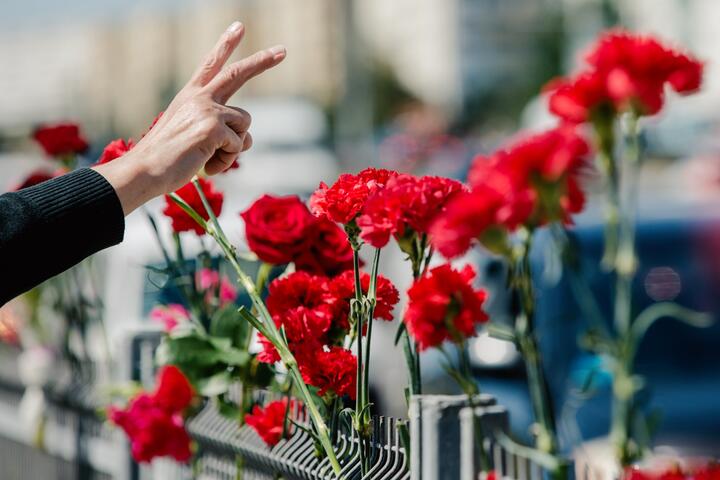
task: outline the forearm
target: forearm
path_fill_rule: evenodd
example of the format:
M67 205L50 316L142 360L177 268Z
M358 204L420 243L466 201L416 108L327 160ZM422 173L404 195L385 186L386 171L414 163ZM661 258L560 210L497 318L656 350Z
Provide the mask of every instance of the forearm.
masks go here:
M122 241L124 230L124 216L122 206L112 185L101 175L91 169L82 169L29 188L0 196L0 305L81 261L91 254Z

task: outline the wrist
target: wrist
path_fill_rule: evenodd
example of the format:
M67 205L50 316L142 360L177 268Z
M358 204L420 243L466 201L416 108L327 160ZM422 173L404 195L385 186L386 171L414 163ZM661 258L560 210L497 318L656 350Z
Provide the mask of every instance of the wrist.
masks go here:
M147 166L149 164L139 151L131 151L108 163L91 167L102 175L113 187L119 199L126 216L151 199L164 193L163 184L151 171Z

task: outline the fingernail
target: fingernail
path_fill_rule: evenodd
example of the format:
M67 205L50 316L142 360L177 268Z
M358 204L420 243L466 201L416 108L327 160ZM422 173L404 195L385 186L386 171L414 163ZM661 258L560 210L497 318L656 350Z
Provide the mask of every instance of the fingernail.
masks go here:
M242 26L242 23L238 21L234 21L227 29L228 34L229 33L233 33L236 32L240 30Z
M283 45L279 45L271 48L269 50L273 57L274 58L281 56L284 56L286 53L286 49Z

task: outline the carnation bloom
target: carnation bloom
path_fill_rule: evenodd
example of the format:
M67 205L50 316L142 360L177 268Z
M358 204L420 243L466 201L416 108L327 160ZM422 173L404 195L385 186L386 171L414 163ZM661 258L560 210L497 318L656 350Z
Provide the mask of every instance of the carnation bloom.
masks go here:
M47 155L54 157L59 157L84 153L87 149L89 145L80 131L79 125L74 123L62 123L58 124L42 126L33 132L33 137L43 149Z
M468 181L471 187L486 186L498 192L505 200L505 204L498 214L498 220L512 230L520 224L538 225L551 221L559 220L569 223L571 214L579 213L584 206L585 199L578 185L578 176L587 164L586 159L590 149L586 141L570 127L558 127L547 131L524 138L498 151L488 158L480 156L475 159L468 175Z
M680 94L688 94L700 89L704 64L686 54L668 47L652 36L635 35L621 30L613 30L602 35L586 55L588 69L580 73L576 78L553 82L546 90L550 91L550 110L561 118L571 122L586 122L604 106L612 112L632 109L642 115L652 115L661 110L664 102L664 91L666 84Z
M350 302L355 296L354 270L348 270L328 281L328 300L333 308L333 328L346 331L350 327L348 318L350 311ZM374 312L374 318L381 318L389 321L393 319L393 310L399 299L399 293L393 284L382 275L378 275L376 289L376 304ZM368 292L370 281L370 274L361 271L361 285L364 295Z
M161 305L156 306L151 310L149 315L152 320L163 325L166 332L171 332L179 324L189 321L190 317L190 313L183 305L177 304L168 304L167 306Z
M132 140L126 140L119 138L109 143L104 149L100 157L97 162L97 164L105 164L122 156L132 149L134 145Z
M303 379L307 384L317 387L319 395L323 396L329 392L341 397L347 394L351 399L355 399L356 391L357 358L350 350L333 345L328 351L321 349L313 355L302 359L299 366Z
M333 320L333 310L328 301L328 290L327 281L325 277L311 275L305 272L295 272L283 277L279 278L270 283L266 302L269 312L278 328L283 328L288 341L289 347L294 354L301 355L322 347ZM281 360L275 348L266 338L261 335L260 342L263 348L258 357L261 362L272 363Z
M445 178L428 176L418 177L406 174L398 174L387 181L385 188L379 190L366 201L362 213L357 219L357 223L361 230L361 237L376 248L380 248L386 245L393 234L396 238L405 236L409 233L426 234L434 217L441 212L449 199L462 190L460 182Z
M166 366L159 371L156 390L152 393L143 392L132 398L125 409L109 407L108 416L111 421L123 429L130 439L133 458L139 462L149 462L158 457L171 457L180 462L187 462L192 454L190 447L190 439L184 426L182 412L191 403L194 393L192 387L186 377L175 366Z
M208 268L202 268L196 272L196 287L200 292L206 291L206 302L210 303L216 295L221 307L235 302L237 295L237 290L232 282L225 276L221 276L218 271Z
M284 398L269 403L264 408L257 405L254 406L251 413L245 415L245 423L254 429L264 442L271 447L277 444L283 437L283 431L288 435L292 432L292 424L288 418L287 426L285 423L286 414L292 419L296 401L289 400Z
M23 180L11 190L16 191L36 185L56 177L65 173L64 170L60 170L53 172L49 172L42 169L38 169L33 171Z
M309 237L307 233L314 220L307 207L297 196L276 197L269 195L263 195L250 206L241 216L245 222L246 239L249 247L262 261L272 264L283 264L291 262L295 257L306 250Z
M489 157L480 156L475 159L468 176L468 180L472 188L471 192L461 192L452 198L430 228L432 245L448 259L464 254L475 240L479 240L492 250L503 254L505 246L502 241L506 232L512 232L521 225L531 228L553 221L571 222L571 216L582 211L586 199L579 185L579 177L586 165L586 156L590 150L587 142L570 127L564 126L525 138L498 151Z
M378 190L384 187L387 181L397 173L383 169L368 168L356 174L342 174L331 187L322 182L317 190L312 194L310 201L311 210L316 216L325 217L337 223L348 224L354 220L361 211L367 199Z
M168 196L165 196L166 205L162 213L172 220L172 227L175 232L180 233L186 231L193 231L199 235L203 235L205 232L202 227ZM193 183L191 182L178 189L175 193L187 203L204 219L208 220L209 216ZM210 180L203 178L199 178L199 184L215 216L219 216L222 210L223 200L223 194L215 189L214 185Z
M309 239L306 250L293 259L296 269L319 275L334 276L343 271L353 267L353 252L346 233L339 225L326 218L316 218L309 229L308 233Z
M420 349L424 350L430 347L437 347L447 340L459 343L468 337L474 336L478 325L487 321L489 317L481 310L487 294L482 290L475 290L471 284L476 272L468 265L462 270L455 270L447 263L432 269L413 283L408 292L409 303L404 319L409 333L418 343Z

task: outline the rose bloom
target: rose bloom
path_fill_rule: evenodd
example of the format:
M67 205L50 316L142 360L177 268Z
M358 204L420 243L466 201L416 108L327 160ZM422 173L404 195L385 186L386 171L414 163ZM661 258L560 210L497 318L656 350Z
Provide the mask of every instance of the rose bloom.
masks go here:
M205 232L202 227L175 203L169 196L165 196L166 205L162 213L172 220L172 227L175 232L179 233L187 231L193 231L198 235L203 235ZM209 220L209 216L205 209L201 199L194 185L190 182L179 189L175 193L186 202L205 220ZM210 180L203 178L199 178L199 183L203 191L214 214L218 217L222 211L223 199L223 194L215 189L214 185Z
M33 137L47 154L52 157L59 157L69 155L82 154L87 150L89 145L80 131L79 125L74 123L61 123L59 124L42 126L35 130Z
M549 102L551 111L562 119L572 122L584 122L590 120L592 115L604 108L611 113L632 108L641 115L653 115L660 111L664 103L664 91L666 84L680 94L693 93L700 88L703 72L703 64L691 56L662 44L659 40L651 36L636 35L620 30L613 30L602 34L585 57L589 70L581 72L576 78L552 82L546 89L551 92Z
M442 211L448 200L463 189L461 183L447 178L427 176L419 178L408 174L398 174L387 181L385 188L379 190L366 201L362 214L357 218L357 223L361 230L361 238L376 248L381 248L387 244L391 236L401 237L410 232L418 234L426 234L434 217Z
M306 250L293 259L296 269L310 273L332 277L343 271L353 268L353 252L346 233L339 225L325 218L317 218L312 224L308 231L309 239Z
M389 178L393 177L397 173L383 169L368 168L356 174L342 174L331 187L322 182L317 190L312 194L310 201L311 210L316 216L325 217L337 223L346 225L353 221L361 211L367 199L378 190L384 187Z
M437 347L447 340L459 343L468 337L474 336L478 325L485 322L489 319L482 309L487 294L482 290L475 290L471 284L476 274L470 265L461 270L455 270L447 263L432 269L413 283L408 292L408 305L404 320L410 335L417 341L420 351L432 347Z
M350 327L349 320L350 302L355 296L354 270L348 270L328 281L328 302L333 306L333 329L347 331ZM376 304L374 312L374 318L379 318L390 321L393 319L393 310L399 299L399 292L392 283L382 275L378 275L376 289ZM368 292L370 281L370 274L361 271L361 286L364 294Z
M167 306L161 305L156 306L151 310L149 315L151 320L161 324L168 333L174 330L177 325L189 321L190 317L190 313L183 305L177 304L168 304Z
M269 403L264 408L257 405L254 406L251 413L245 415L245 423L254 429L263 441L270 447L275 446L282 439L283 430L289 436L292 432L292 423L289 418L286 426L285 424L286 412L291 419L294 415L295 401L290 401L290 406L288 407L288 399L284 398Z
M309 385L317 387L320 397L330 392L340 397L347 395L354 400L356 395L357 358L350 350L333 345L328 351L321 349L314 354L300 359L299 367L304 381Z
M107 414L111 421L123 429L130 439L133 458L139 462L149 462L158 457L171 457L180 462L187 462L191 456L190 439L184 427L182 413L191 403L194 392L187 378L175 366L166 366L159 371L156 390L152 393L143 392L132 398L125 409L110 407Z
M245 222L246 239L249 247L263 262L274 264L285 264L290 262L298 255L306 250L308 241L308 230L315 220L304 203L296 196L276 197L268 195L264 195L253 203L241 216Z
M104 149L100 157L97 162L97 164L105 164L122 156L132 149L134 145L132 140L125 141L125 139L119 138L109 143Z

